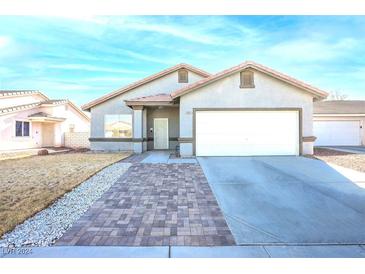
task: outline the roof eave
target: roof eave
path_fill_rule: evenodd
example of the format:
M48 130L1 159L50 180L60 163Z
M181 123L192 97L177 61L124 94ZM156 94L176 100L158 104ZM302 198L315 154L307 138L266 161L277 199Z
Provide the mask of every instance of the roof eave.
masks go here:
M212 75L211 74L203 70L194 67L188 64L182 63L166 69L152 75L130 84L124 87L118 89L112 92L94 100L88 103L81 106L82 110L91 112L91 108L108 100L129 91L148 83L161 78L180 69L184 68L189 70L204 77L208 77Z
M74 108L77 112L89 122L90 122L91 119L83 112L83 110L76 106L74 103L69 100L67 100L67 104Z
M28 117L28 120L35 122L62 122L66 120L66 118L56 117Z
M4 111L0 112L0 115L5 115L12 114L14 113L23 111L33 109L39 107L39 103L35 103L33 104L29 104L29 106L27 107L23 107L17 108L19 107L13 107L13 109L12 110Z
M174 102L172 101L154 101L146 102L148 101L143 102L137 101L125 101L126 105L131 107L132 106L170 106L174 105Z
M323 117L330 116L337 117L341 116L346 117L361 117L365 116L365 113L313 113L313 116L318 117Z
M239 66L236 69L226 73L223 73L217 77L212 76L212 80L206 80L208 79L201 80L203 84L199 84L199 82L192 84L192 88L185 88L181 89L181 92L177 91L171 93L171 98L175 99L184 95L188 93L203 87L229 76L239 72L240 71L250 68L261 72L294 86L307 92L313 95L314 98L323 99L327 98L328 94L327 92L314 88L308 87L287 79L271 72L261 68L251 63L246 63L245 65Z
M266 74L270 75L270 76L283 81L291 85L295 86L308 92L312 94L313 96L314 97L320 99L326 99L329 94L329 93L313 87L309 87L284 78L279 75L277 75L266 70L260 68L260 67L253 65L248 65L248 67L250 67L259 71Z

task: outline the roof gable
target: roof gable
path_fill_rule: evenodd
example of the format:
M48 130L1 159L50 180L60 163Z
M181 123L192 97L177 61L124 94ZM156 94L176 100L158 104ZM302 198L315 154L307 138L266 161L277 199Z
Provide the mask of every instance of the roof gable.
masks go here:
M0 115L4 115L12 113L31 109L33 108L45 106L50 107L55 107L59 105L66 104L70 106L80 115L88 121L90 121L90 119L83 111L70 101L66 99L55 100L51 100L47 99L47 100L39 102L30 103L30 104L19 105L2 108L0 110Z
M294 86L307 92L319 99L327 98L328 93L296 79L284 74L267 67L251 61L247 61L234 67L224 70L199 81L195 82L171 93L171 96L173 99L193 91L210 84L214 82L246 69L251 69L256 70L275 78Z
M209 77L211 74L193 66L185 63L181 63L152 75L135 82L131 84L116 90L99 98L88 103L82 106L82 109L89 111L93 107L106 101L122 94L129 91L146 84L172 73L180 69L186 69L199 75L205 77Z

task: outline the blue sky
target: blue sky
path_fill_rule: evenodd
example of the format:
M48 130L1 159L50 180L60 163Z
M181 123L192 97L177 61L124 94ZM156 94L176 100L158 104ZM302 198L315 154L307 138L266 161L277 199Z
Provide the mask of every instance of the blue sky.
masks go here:
M80 105L129 83L181 62L189 63L213 73L230 67L247 60L253 60L305 81L329 92L335 91L348 95L348 99L365 99L365 17L345 16L316 17L304 16L177 16L85 17L36 17L0 16L0 89L35 89L44 91L51 98L68 98Z

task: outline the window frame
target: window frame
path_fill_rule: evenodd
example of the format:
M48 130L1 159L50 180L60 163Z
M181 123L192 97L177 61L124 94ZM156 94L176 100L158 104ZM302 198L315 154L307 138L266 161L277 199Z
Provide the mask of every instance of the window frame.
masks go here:
M244 89L247 88L255 88L254 73L253 71L249 70L242 70L244 71L240 71L240 88ZM250 76L251 78L251 82L249 83L245 83L244 78L245 78L245 74Z
M188 83L189 81L189 74L187 69L179 69L178 72L178 83ZM181 73L186 73L186 79L184 79L181 77Z
M31 135L31 121L27 120L16 119L14 122L15 135L13 135L17 138L29 138ZM21 135L17 135L17 127L16 129L17 122L21 123ZM24 127L25 123L28 123L28 135L24 135Z
M104 125L104 132L103 134L104 138L108 138L112 139L114 138L129 139L133 138L133 114L131 113L124 113L120 114L104 114L103 127ZM124 136L108 137L106 135L107 130L106 129L106 117L109 116L130 116L131 120L131 136L129 137Z

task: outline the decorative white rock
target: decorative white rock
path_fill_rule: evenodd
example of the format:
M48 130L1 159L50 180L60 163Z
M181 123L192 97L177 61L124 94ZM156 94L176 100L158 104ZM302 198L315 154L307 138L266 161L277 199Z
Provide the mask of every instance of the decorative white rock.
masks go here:
M11 231L5 234L0 241L0 247L44 246L50 246L65 233L67 229L87 211L89 207L105 193L127 170L132 165L129 163L123 163L119 162L105 168L64 195L47 208L39 212L16 227Z

